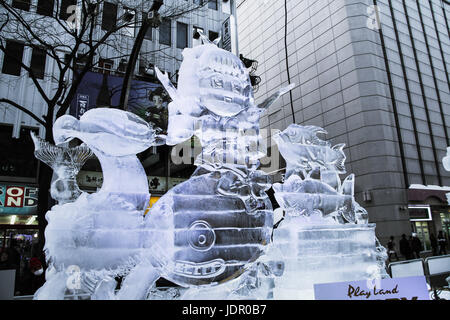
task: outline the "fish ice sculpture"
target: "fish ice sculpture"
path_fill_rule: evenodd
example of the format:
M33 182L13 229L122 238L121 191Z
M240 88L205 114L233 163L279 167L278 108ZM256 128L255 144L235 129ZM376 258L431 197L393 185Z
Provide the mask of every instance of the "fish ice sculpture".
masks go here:
M287 214L294 216L311 217L330 219L342 223L367 223L367 212L354 199L354 174L349 175L342 183L338 174L345 173L345 155L342 151L345 145L341 144L332 147L329 142L320 139L317 135L327 133L324 129L313 126L304 126L292 124L285 131L276 133L273 138L277 144L280 152L285 159L287 164L285 180L283 184L277 183L273 185L277 201ZM313 175L319 175L321 178L312 178Z
M35 299L63 299L70 275L66 270L75 268L82 274L98 273L103 277L113 277L134 266L142 253L142 242L144 211L148 204L150 196L146 173L136 155L151 146L159 143L162 137L156 136L154 128L134 114L116 109L98 108L87 111L79 120L67 114L57 119L53 127L54 140L56 144L66 143L75 138L80 139L92 150L99 160L103 170L103 184L99 191L92 194L82 193L75 202L55 206L45 215L48 222L45 232L45 250L49 265L46 276L46 283L35 294ZM80 285L76 289L86 289Z
M313 126L304 126L292 124L285 130L274 135L273 138L277 144L280 152L285 159L287 164L286 173L286 178L292 175L301 172L308 172L312 173L316 169L324 168L329 171L334 171L339 174L345 173L345 163L346 157L343 151L345 144L339 144L332 147L329 142L320 139L317 134L326 134L325 130L319 127Z
M274 299L314 299L314 284L339 282L365 279L370 281L387 276L385 270L386 250L380 244L375 235L375 224L368 224L368 213L354 200L354 182L355 178L353 174L341 181L339 174L345 173L343 144L332 147L329 143L318 138L317 135L327 133L323 129L313 126L301 126L293 123L284 131L276 134L274 138L287 164L286 178L283 183L274 183L275 197L280 206L276 213L280 218L278 227L274 231L274 240L273 245L281 251L285 266L283 276L274 278ZM280 212L284 212L284 219Z

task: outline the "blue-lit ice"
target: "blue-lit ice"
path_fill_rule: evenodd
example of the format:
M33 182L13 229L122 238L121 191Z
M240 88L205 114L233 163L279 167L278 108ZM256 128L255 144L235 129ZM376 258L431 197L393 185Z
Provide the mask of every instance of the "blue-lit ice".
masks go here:
M326 134L322 128L292 124L285 131L277 133L274 138L287 164L287 170L284 183L274 183L275 198L284 212L284 219L274 231L273 245L281 251L284 263L284 274L280 277L275 277L275 286L273 293L275 299L314 299L313 284L335 282L362 280L373 281L385 276L384 262L386 258L385 250L379 243L375 235L375 224L368 224L368 213L354 200L354 174L349 175L342 183L339 174L345 173L345 157L342 144L335 146L319 138L318 134Z

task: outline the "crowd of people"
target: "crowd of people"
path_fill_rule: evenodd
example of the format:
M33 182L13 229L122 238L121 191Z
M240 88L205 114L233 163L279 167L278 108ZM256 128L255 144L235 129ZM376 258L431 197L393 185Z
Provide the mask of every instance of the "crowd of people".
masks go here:
M29 241L19 241L16 239L12 239L10 245L0 248L0 270L15 270L15 282L14 295L18 296L27 295L33 295L37 289L41 287L45 281L44 267L42 261L44 261L42 254L38 249L36 245L32 245Z
M399 252L401 257L405 260L417 259L421 258L421 252L424 249L422 241L419 239L416 233L412 233L408 240L406 235L402 234L401 238L399 241ZM447 255L446 245L447 247L447 240L443 232L444 231L439 231L437 238L434 234L430 234L430 240L431 252L432 256L443 255ZM388 258L390 263L395 256L396 261L399 261L400 259L397 253L396 245L394 236L391 236L387 244Z

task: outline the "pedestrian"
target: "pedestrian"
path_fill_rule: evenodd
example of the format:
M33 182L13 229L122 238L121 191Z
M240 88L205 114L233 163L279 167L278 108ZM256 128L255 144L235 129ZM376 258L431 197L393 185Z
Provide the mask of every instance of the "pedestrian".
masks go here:
M16 269L15 268L15 266L10 263L10 261L8 253L6 250L7 249L2 249L0 253L0 270Z
M432 255L435 256L436 256L438 252L437 247L438 249L438 242L434 234L432 233L430 236L430 242L432 250Z
M42 263L38 258L34 257L29 260L29 264L25 267L24 278L22 282L21 291L21 295L33 295L45 282L45 276Z
M394 255L395 255L396 261L400 260L399 259L396 252L395 247L394 236L391 236L389 242L387 243L388 251L388 258L390 263L391 261L391 256Z
M438 235L439 253L437 254L441 255L442 254L446 255L446 240L444 234L443 236L443 231L441 230Z
M422 244L416 233L413 233L411 243L412 243L411 248L412 254L414 258L418 259L422 258L420 257L420 253L422 250Z
M400 253L405 257L405 260L410 260L411 258L411 248L409 242L406 238L406 234L402 234L401 239L399 242L400 249Z

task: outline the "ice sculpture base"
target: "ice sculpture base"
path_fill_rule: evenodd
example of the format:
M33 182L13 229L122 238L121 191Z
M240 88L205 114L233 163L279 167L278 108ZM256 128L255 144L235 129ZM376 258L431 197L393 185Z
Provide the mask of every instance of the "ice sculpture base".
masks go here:
M314 284L372 279L374 274L378 270L375 229L375 224L359 225L355 224L337 225L300 225L294 221L296 217L291 217L291 221L285 224L286 227L274 230L275 245L280 249L285 259L285 268L283 277L275 278L274 299L289 299L314 300Z

